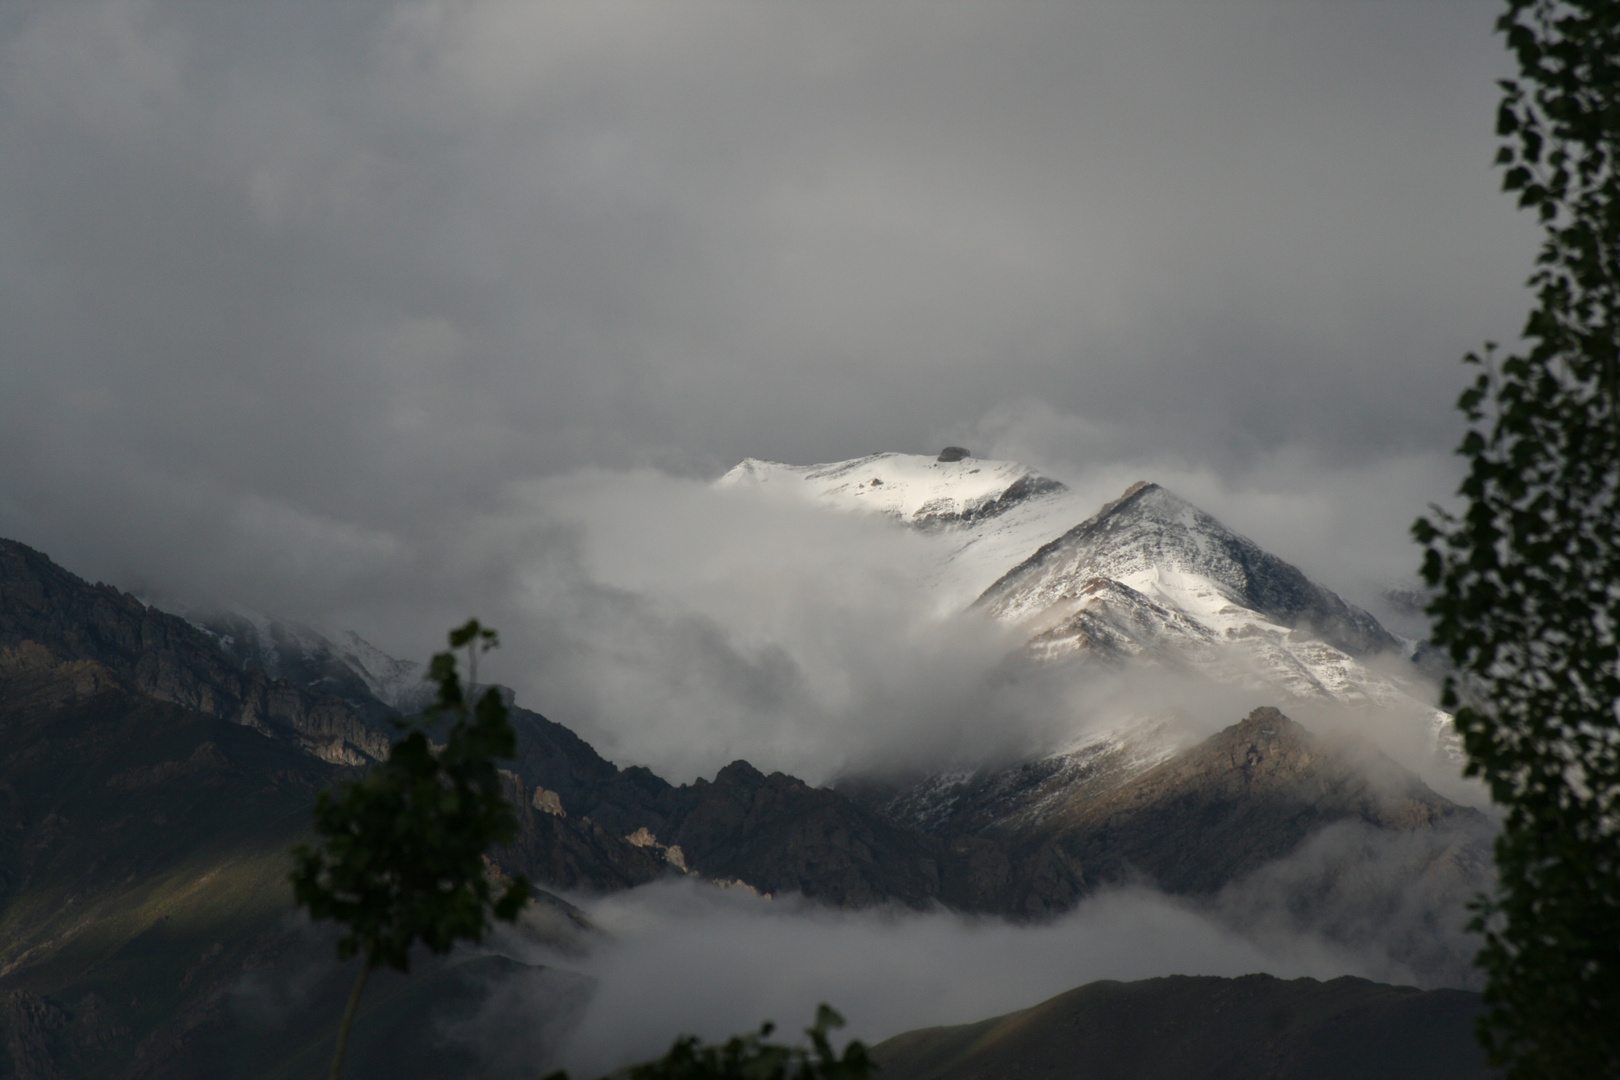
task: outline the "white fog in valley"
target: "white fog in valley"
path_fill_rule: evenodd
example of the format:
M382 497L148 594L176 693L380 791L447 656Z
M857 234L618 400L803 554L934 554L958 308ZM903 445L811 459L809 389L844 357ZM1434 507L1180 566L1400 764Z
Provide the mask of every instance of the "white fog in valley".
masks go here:
M1327 940L1316 927L1298 925L1239 890L1204 905L1171 897L1142 886L1103 891L1051 923L1025 925L946 913L828 910L791 897L767 899L738 890L676 880L599 898L578 898L600 931L587 936L586 953L554 951L503 935L497 947L520 959L587 976L594 986L586 996L576 980L518 979L493 987L486 1008L492 1021L525 1010L537 1020L531 1045L494 1047L491 1055L505 1061L526 1054L585 1078L662 1053L678 1034L721 1039L773 1020L782 1039L793 1042L823 1001L840 1010L850 1023L841 1035L875 1041L916 1027L976 1021L1029 1006L1090 981L1139 979L1175 974L1236 976L1253 973L1328 979L1349 975L1397 983L1433 985L1472 980L1421 978L1388 954L1387 947L1421 925L1415 914L1401 913L1349 944ZM1380 871L1398 875L1402 852L1360 852L1359 885L1338 884L1345 903L1382 916L1393 881L1378 881ZM1422 923L1461 971L1475 943L1461 932L1462 906L1455 905L1456 925ZM1320 850L1283 863L1278 871L1324 880L1316 863L1330 857ZM474 1022L459 1025L450 1037L482 1047L491 1028Z

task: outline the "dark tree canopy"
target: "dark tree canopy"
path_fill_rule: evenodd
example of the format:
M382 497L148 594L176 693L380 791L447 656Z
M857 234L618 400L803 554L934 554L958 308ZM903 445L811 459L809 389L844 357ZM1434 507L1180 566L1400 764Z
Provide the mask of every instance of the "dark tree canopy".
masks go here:
M1501 884L1479 907L1488 1010L1480 1031L1493 1060L1514 1077L1620 1077L1620 551L1620 181L1620 4L1613 0L1511 0L1497 25L1518 62L1519 76L1501 83L1504 93L1497 120L1504 185L1544 226L1544 240L1529 284L1536 296L1519 349L1499 362L1493 346L1467 359L1480 373L1458 403L1471 425L1459 451L1469 463L1460 516L1437 511L1414 528L1426 551L1423 576L1438 592L1430 608L1436 640L1460 669L1445 691L1474 774L1482 777L1507 816L1495 851Z

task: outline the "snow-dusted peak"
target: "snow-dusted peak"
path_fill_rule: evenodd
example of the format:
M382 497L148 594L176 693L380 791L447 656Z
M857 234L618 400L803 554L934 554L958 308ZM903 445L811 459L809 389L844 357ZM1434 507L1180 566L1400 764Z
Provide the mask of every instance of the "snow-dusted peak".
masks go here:
M766 485L793 490L847 509L863 509L887 515L908 524L924 527L963 525L998 516L1030 500L1065 492L1065 486L1018 462L963 457L954 460L912 454L885 453L839 462L802 467L747 458L719 479L718 486Z
M1349 655L1367 655L1399 649L1400 642L1367 613L1312 582L1296 567L1269 553L1182 498L1156 484L1139 482L1096 514L1040 548L990 586L977 603L999 619L1016 622L1031 618L1077 595L1093 578L1117 581L1153 601L1181 611L1223 632L1234 617L1246 625L1255 613L1285 630L1303 628Z

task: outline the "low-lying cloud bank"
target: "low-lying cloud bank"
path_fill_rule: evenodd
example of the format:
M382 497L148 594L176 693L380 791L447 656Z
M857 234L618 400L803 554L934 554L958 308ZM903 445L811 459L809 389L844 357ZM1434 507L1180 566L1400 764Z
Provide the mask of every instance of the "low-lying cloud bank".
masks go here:
M794 897L769 899L688 881L665 882L583 902L602 934L593 936L583 957L506 939L501 946L524 959L584 974L595 984L587 1004L565 1026L550 1022L538 1031L529 1058L587 1077L662 1053L679 1033L719 1039L774 1020L790 1039L825 1001L849 1018L845 1035L875 1041L915 1027L970 1022L1025 1007L1099 978L1129 980L1176 974L1235 976L1262 971L1286 978L1354 975L1389 982L1425 985L1474 985L1468 961L1477 945L1462 929L1471 879L1419 890L1402 899L1415 846L1432 848L1434 842L1395 841L1354 830L1331 831L1290 857L1208 903L1173 898L1143 886L1104 891L1050 924L1023 925L947 913L849 912L818 907ZM552 985L542 979L497 988L490 1001L507 1030L514 1007L551 1019L562 1014ZM453 1037L475 1043L482 1029L476 1022L461 1024Z

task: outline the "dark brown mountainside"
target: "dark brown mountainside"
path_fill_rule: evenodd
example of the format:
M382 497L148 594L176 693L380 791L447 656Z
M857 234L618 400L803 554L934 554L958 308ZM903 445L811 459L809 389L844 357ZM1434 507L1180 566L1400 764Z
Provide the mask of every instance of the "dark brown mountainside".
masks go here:
M1024 917L1056 914L1073 906L1085 889L1081 867L1050 843L1007 844L976 837L939 838L900 826L845 796L780 773L764 774L742 760L721 769L713 779L675 787L643 768L589 772L577 756L550 755L539 766L526 759L518 768L522 776L551 779L565 813L580 812L622 837L645 831L644 840L679 848L684 865L707 879L744 882L764 894L797 893L837 907L863 907L890 903L919 909L941 904L961 910ZM564 728L541 721L572 738Z
M1367 745L1318 737L1268 706L1110 792L1053 808L1030 832L1056 840L1086 867L1089 879L1099 883L1138 874L1174 893L1207 894L1295 849L1310 835L1335 822L1356 821L1395 831L1454 825L1483 841L1490 829L1481 814L1438 795L1419 779Z
M0 905L0 989L16 1039L0 1046L0 1077L17 1054L49 1051L54 1076L144 1076L136 1066L185 1053L185 1033L223 1009L219 995L250 971L312 948L309 938L289 931L293 902L286 882L288 846L307 837L314 792L357 770L327 762L251 728L153 697L95 660L60 661L37 643L0 646ZM560 888L613 889L649 881L668 871L663 859L584 819L565 819L535 809L520 803L520 840L496 856L503 868ZM321 946L305 965L329 958L329 946Z
M1077 988L1029 1009L973 1024L908 1031L873 1048L884 1080L988 1080L1011 1077L1075 1080L1486 1080L1490 1075L1471 1029L1482 1008L1479 994L1455 990L1418 990L1345 977L1326 982L1253 975L1235 979L1179 976L1126 983L1104 981Z

